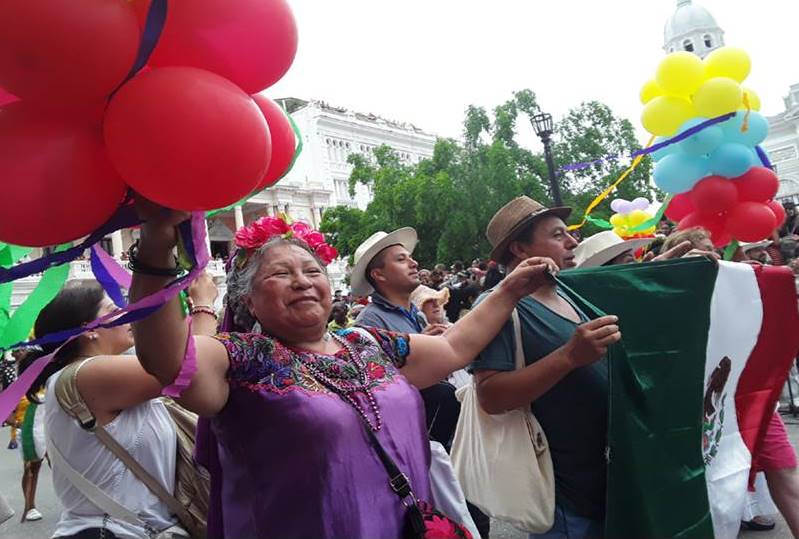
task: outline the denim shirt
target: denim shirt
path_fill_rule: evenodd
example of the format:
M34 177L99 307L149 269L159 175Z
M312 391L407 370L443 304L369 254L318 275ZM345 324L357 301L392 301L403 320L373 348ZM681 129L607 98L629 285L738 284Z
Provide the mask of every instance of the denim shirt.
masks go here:
M363 310L356 319L355 324L359 326L380 328L392 331L412 334L422 332L427 323L422 313L412 303L410 310L392 304L384 297L375 291L371 296L371 302Z

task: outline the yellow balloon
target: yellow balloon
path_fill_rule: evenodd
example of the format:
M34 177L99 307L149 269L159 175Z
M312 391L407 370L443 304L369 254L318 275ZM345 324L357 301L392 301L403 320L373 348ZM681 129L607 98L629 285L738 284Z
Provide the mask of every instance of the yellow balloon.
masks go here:
M685 99L673 96L661 96L653 99L646 104L642 112L641 121L645 129L652 134L659 136L671 136L675 134L683 123L692 118L698 116L695 109L689 101Z
M742 105L743 92L740 85L733 79L726 77L715 77L707 81L698 89L693 97L693 103L696 110L699 115L704 117L711 118L735 111Z
M646 212L642 210L635 210L629 214L628 219L629 224L629 228L633 228L645 222L651 218L651 215Z
M656 75L656 81L666 94L682 97L690 97L702 83L705 79L705 67L700 58L687 51L680 51L670 54L660 63Z
M626 221L626 216L622 214L616 213L610 217L610 223L616 227L623 227Z
M663 90L658 84L656 80L653 79L646 82L641 89L639 95L642 105L647 103L656 97L663 95Z
M627 228L615 227L614 226L613 231L617 236L624 238L628 235Z
M705 74L708 79L718 77L728 77L740 83L744 81L750 73L751 67L751 61L749 55L744 50L739 48L726 46L713 51L704 59L705 69Z
M750 108L755 111L759 111L761 107L761 102L759 97L757 93L753 90L746 88L742 87L743 93L748 100ZM747 108L744 101L742 99L742 105L738 108L742 110Z

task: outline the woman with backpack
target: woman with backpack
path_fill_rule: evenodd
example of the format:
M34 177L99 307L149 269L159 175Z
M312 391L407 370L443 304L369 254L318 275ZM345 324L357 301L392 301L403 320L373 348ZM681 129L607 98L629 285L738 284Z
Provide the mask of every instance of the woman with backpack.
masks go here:
M99 440L93 428L102 427L152 476L170 493L174 491L176 472L176 428L164 404L158 398L163 387L156 379L145 372L134 355L122 355L134 345L130 327L126 324L111 328L96 328L67 343L38 377L28 392L29 399L45 386L49 397L45 403L45 420L48 451L53 467L53 485L64 510L52 537L85 539L102 538L149 539L166 529L176 530L174 537L181 537L175 527L178 521L171 510L143 483L133 475L127 466ZM117 309L96 281L71 281L40 313L35 324L35 334L41 336L84 325ZM62 376L73 376L77 398L89 411L79 420L62 408L56 395L56 386ZM126 519L99 499L107 497L135 516ZM62 342L45 345L41 355L53 352Z

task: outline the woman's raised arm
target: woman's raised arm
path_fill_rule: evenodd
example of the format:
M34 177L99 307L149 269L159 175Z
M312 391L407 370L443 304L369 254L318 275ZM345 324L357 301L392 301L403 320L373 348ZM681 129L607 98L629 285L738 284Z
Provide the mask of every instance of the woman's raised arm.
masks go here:
M494 338L508 319L519 300L533 292L541 286L552 282L552 275L559 270L550 258L535 257L526 260L517 266L479 305L440 336L428 336L420 334L410 335L410 353L401 372L417 387L424 388L440 381L451 373L468 365Z

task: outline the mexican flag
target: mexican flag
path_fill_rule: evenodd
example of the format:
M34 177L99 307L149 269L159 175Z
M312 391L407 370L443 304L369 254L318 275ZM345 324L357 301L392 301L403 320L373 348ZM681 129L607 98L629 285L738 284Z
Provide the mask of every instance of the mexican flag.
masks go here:
M619 315L624 342L610 351L610 411L608 441L607 538L735 538L739 532L753 457L759 452L768 422L790 366L799 351L799 312L794 277L786 268L761 267L691 258L662 263L638 264L563 272L559 278L574 295L605 313Z

